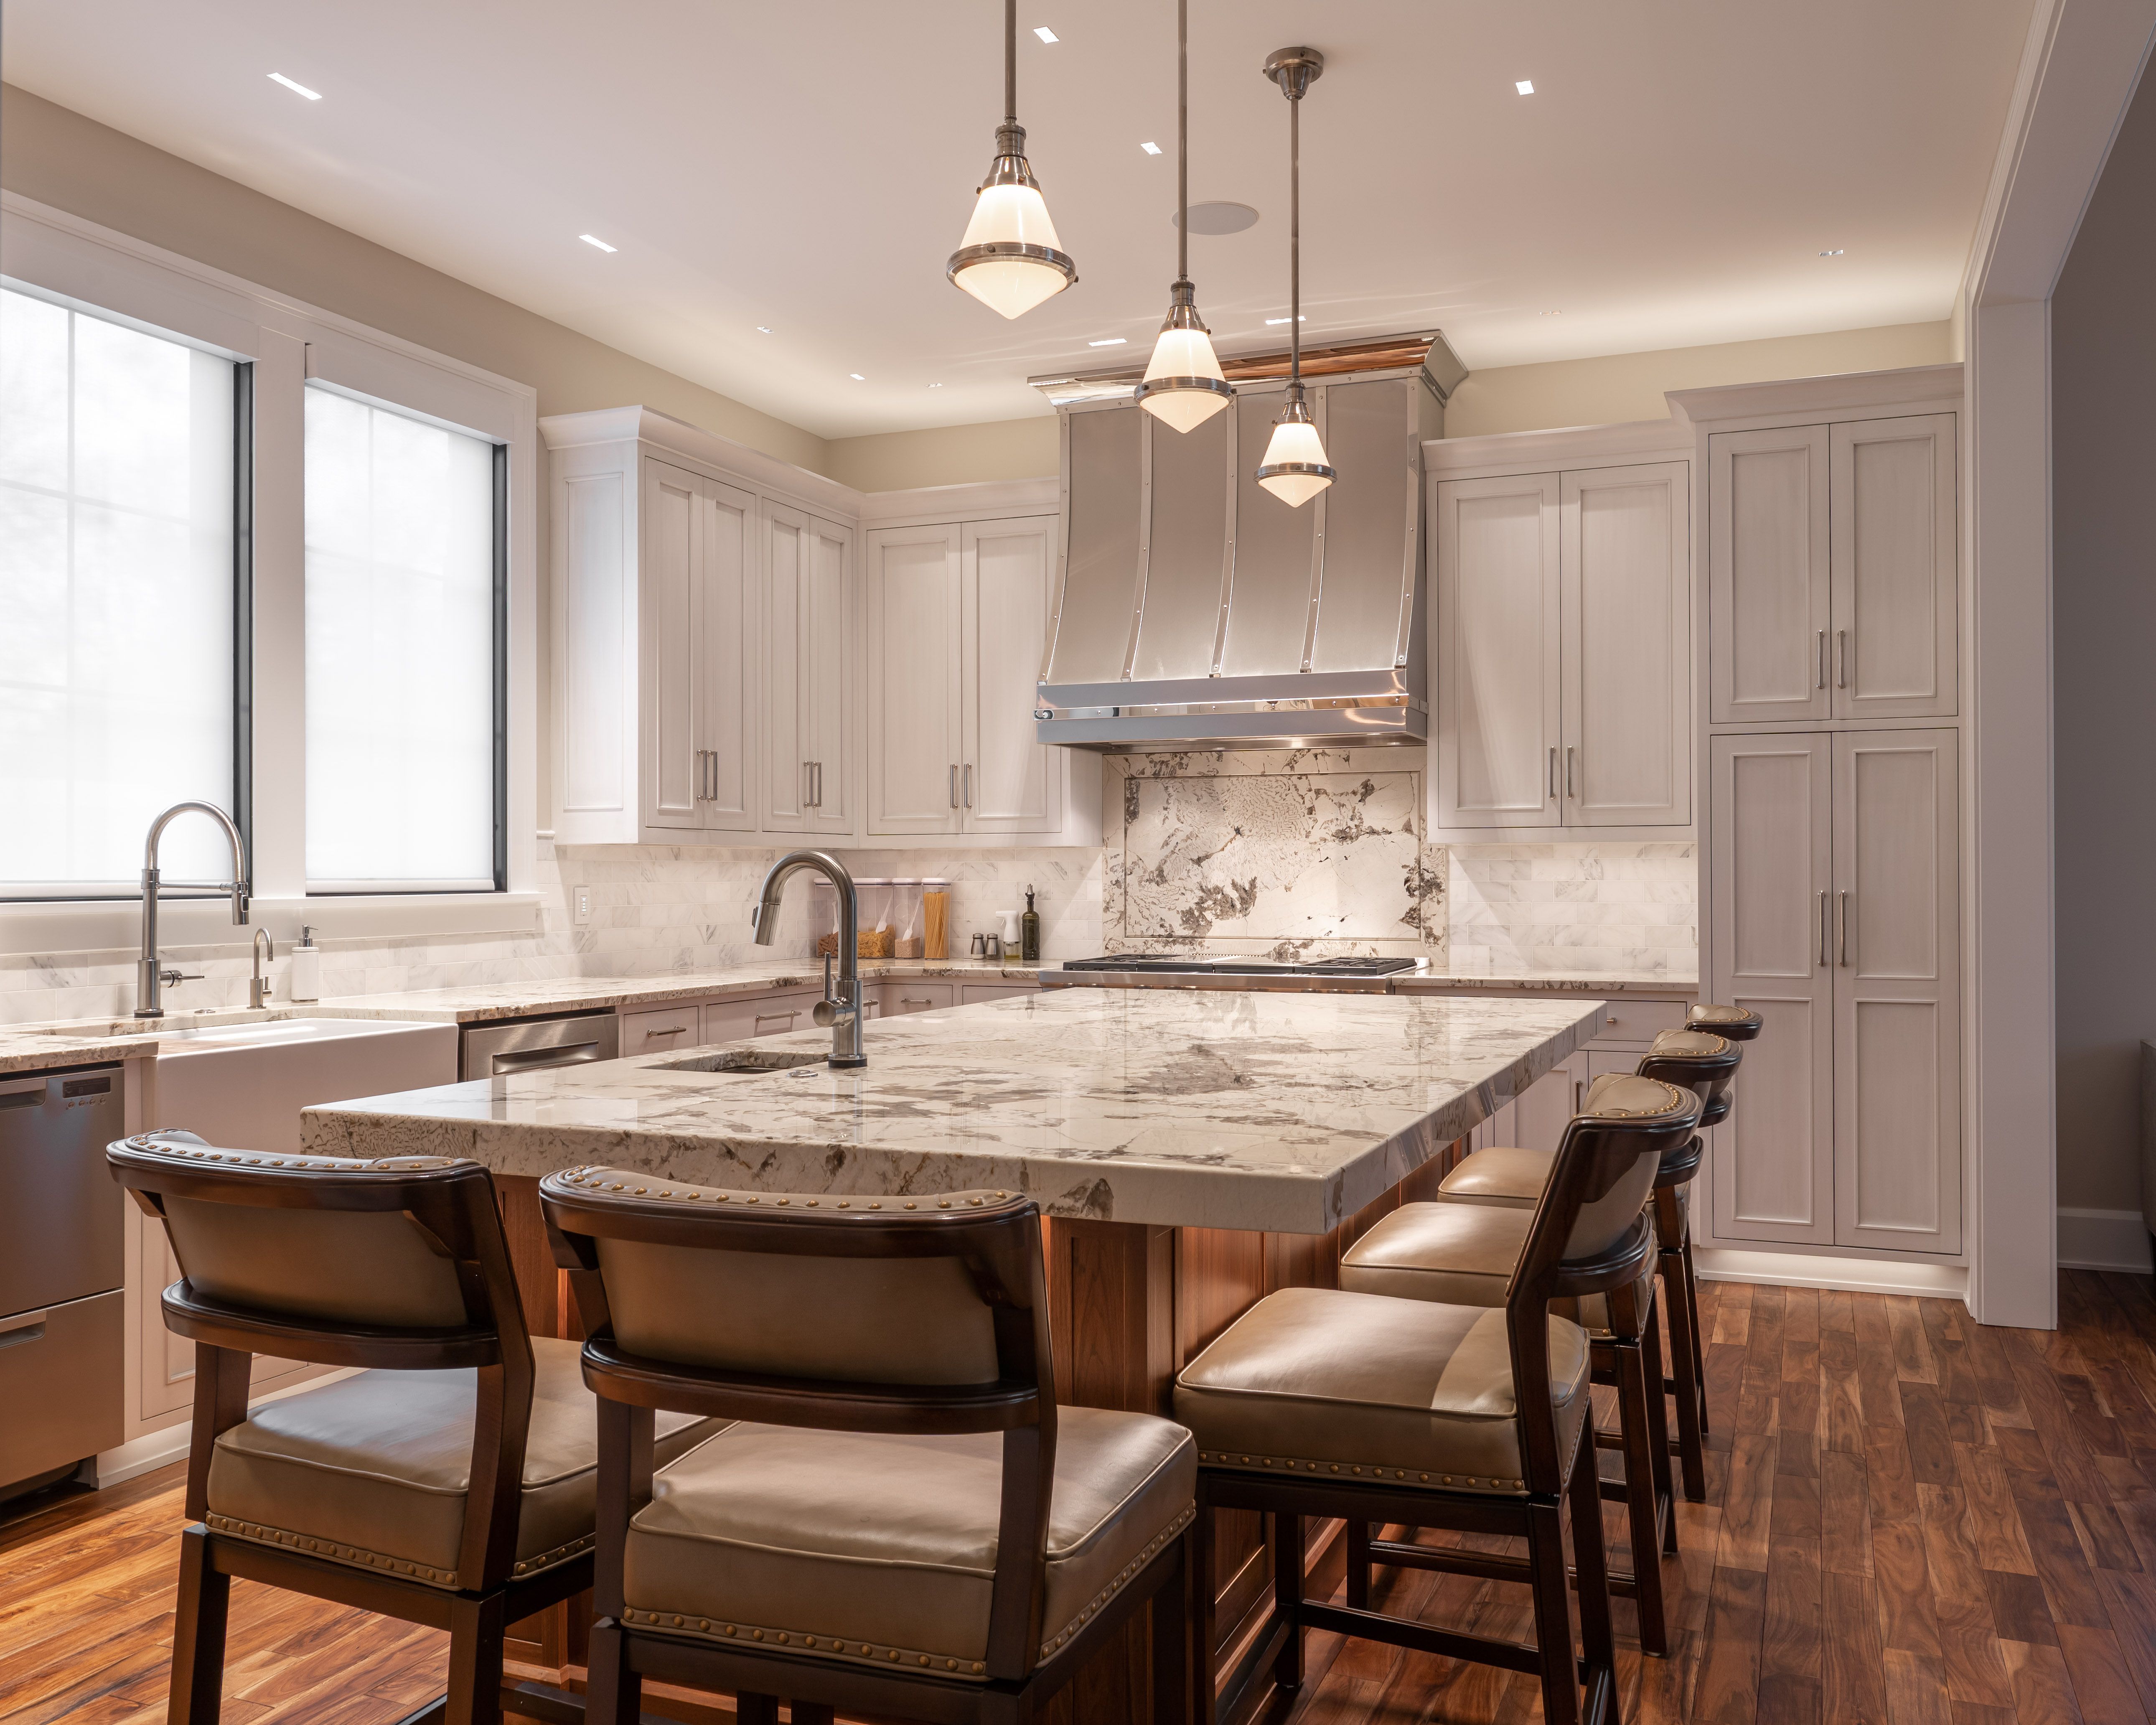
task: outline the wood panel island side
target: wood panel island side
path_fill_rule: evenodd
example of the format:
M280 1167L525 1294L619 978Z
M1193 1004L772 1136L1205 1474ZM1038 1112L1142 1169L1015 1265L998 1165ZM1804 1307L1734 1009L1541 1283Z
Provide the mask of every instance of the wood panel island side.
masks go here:
M1276 1288L1333 1284L1340 1253L1386 1212L1441 1178L1451 1146L1596 1035L1602 1002L1567 999L1081 989L1060 991L872 1024L865 1070L831 1070L824 1033L517 1075L309 1109L303 1136L309 1152L347 1157L460 1155L493 1170L532 1332L574 1337L582 1331L546 1241L536 1193L541 1175L593 1163L693 1183L773 1193L916 1197L986 1187L1026 1192L1044 1211L1059 1400L1165 1414L1177 1371L1241 1313ZM1270 1561L1257 1517L1224 1512L1216 1543L1224 1681L1270 1609ZM1148 1693L1145 1635L1137 1626L1104 1649L1050 1707L1055 1721L1144 1720ZM517 1628L512 1653L571 1686L581 1686L586 1612L575 1602Z

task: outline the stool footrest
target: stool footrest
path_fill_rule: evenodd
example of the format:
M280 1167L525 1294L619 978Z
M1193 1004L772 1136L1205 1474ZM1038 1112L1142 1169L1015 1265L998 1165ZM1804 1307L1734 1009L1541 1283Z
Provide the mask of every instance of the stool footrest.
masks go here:
M1345 1635L1367 1638L1441 1657L1472 1661L1532 1676L1541 1675L1542 1655L1537 1647L1448 1630L1371 1611L1305 1600L1296 1609L1301 1625Z
M1529 1583L1532 1572L1526 1559L1498 1553L1472 1552L1457 1548L1424 1546L1419 1543L1372 1538L1368 1544L1371 1561L1495 1580Z

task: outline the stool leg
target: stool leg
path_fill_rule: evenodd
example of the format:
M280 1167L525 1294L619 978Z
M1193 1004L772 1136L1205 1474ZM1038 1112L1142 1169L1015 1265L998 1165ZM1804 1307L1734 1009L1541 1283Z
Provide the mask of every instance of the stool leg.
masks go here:
M1703 1394L1697 1373L1697 1319L1686 1278L1682 1251L1666 1248L1658 1255L1663 1294L1668 1310L1670 1386L1674 1394L1678 1431L1675 1446L1680 1459L1685 1496L1694 1502L1705 1502Z
M1711 1431L1703 1358L1703 1344L1698 1313L1697 1288L1691 1240L1687 1229L1681 1244L1683 1296L1689 1318L1693 1377L1697 1386L1699 1427L1703 1438Z
M1577 1725L1579 1700L1569 1601L1570 1593L1562 1536L1563 1518L1558 1503L1530 1502L1527 1507L1527 1538L1536 1643L1546 1725ZM1584 1466L1592 1472L1592 1438L1584 1437L1580 1446ZM1582 1569L1583 1622L1587 1613L1588 1576ZM1599 1522L1599 1499L1584 1513ZM1575 1499L1575 1527L1582 1520Z
M1650 1449L1648 1380L1639 1339L1620 1337L1613 1347L1618 1383L1620 1424L1625 1473L1625 1494L1641 1647L1645 1653L1666 1657L1668 1645L1660 1562L1661 1536L1656 1511L1656 1460ZM1660 1465L1666 1471L1667 1458L1666 1447Z
M1286 1635L1275 1661L1274 1676L1276 1686L1289 1692L1301 1688L1303 1670L1301 1616L1304 1558L1303 1516L1276 1511L1271 1514L1276 1614L1286 1625Z
M1152 1676L1152 1725L1190 1725L1192 1716L1192 1661L1189 1656L1194 1602L1191 1597L1193 1543L1188 1532L1176 1542L1173 1574L1156 1590L1149 1604Z
M790 1725L834 1725L835 1708L829 1703L808 1703L796 1701L788 1704Z
M1195 1514L1189 1532L1194 1615L1193 1645L1194 1725L1217 1725L1215 1583L1214 1573L1214 1512L1208 1502L1202 1475L1197 1493Z
M199 1524L186 1527L182 1536L168 1714L169 1725L218 1725L231 1578L216 1570L209 1560L208 1531Z
M1644 1317L1641 1345L1648 1442L1652 1457L1657 1519L1661 1527L1661 1548L1668 1554L1677 1553L1678 1529L1674 1508L1674 1489L1670 1463L1671 1450L1667 1432L1666 1398L1661 1382L1662 1342L1659 1317L1660 1301L1650 1295Z
M632 1669L629 1658L629 1634L613 1618L602 1618L591 1626L588 1656L587 1725L616 1725L623 1720L634 1725L641 1711L640 1676Z
M449 1608L450 1652L446 1715L448 1725L499 1725L502 1717L501 1690L506 1622L503 1597L498 1592L475 1599L454 1598Z
M1352 1519L1347 1523L1346 1601L1352 1609L1368 1609L1372 1564L1370 1548L1373 1534L1371 1524Z
M779 1725L778 1698L773 1696L754 1693L740 1693L735 1697L738 1725Z
M1580 1615L1580 1635L1586 1695L1584 1713L1589 1725L1595 1725L1609 1710L1614 1696L1615 1642L1599 1486L1592 1442L1583 1440L1568 1487Z

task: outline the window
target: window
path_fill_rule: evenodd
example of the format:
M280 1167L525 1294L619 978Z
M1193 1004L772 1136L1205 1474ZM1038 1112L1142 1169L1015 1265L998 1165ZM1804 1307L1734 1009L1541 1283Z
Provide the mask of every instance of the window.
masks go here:
M235 442L244 432L248 367L187 344L11 290L0 290L0 897L79 898L135 892L146 829L157 813L182 799L208 799L241 815L235 636L244 619ZM220 839L207 822L176 824L160 860L172 880L223 880L230 869Z
M306 870L310 893L494 890L505 884L504 746L506 452L492 442L310 383L305 405Z

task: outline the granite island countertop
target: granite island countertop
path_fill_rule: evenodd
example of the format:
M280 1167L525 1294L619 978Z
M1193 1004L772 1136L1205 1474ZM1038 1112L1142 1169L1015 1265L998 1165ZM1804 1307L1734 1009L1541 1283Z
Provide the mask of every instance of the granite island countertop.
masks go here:
M1070 988L870 1024L866 1069L839 1073L824 1065L829 1033L807 1030L718 1048L520 1074L307 1109L302 1135L309 1151L339 1156L459 1155L521 1177L591 1163L737 1190L903 1196L990 1187L1029 1192L1050 1215L1297 1233L1322 1233L1388 1191L1594 1036L1603 1001ZM726 1060L756 1061L754 1072L713 1070Z

